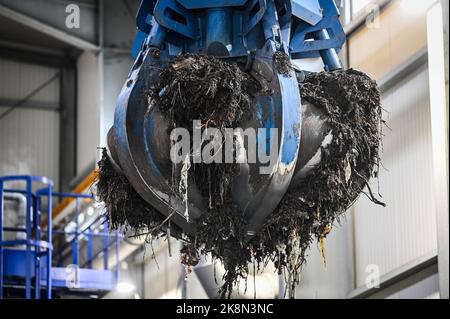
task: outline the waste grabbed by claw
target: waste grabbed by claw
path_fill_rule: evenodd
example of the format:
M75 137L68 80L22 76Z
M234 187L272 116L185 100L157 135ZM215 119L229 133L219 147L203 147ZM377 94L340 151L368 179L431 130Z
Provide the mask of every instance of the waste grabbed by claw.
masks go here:
M150 102L145 117L152 112L160 111L160 121L167 123L158 144L168 141L162 155L168 166L169 204L178 197L182 205L182 217L195 225L195 232L189 233L171 219L175 212L167 218L135 192L130 183L126 188L139 200L132 202L118 199L116 177L122 184L127 182L120 171L120 162L116 163L105 153L100 165L98 192L100 199L105 201L114 227L130 227L138 233L165 236L169 227L173 236L184 239L183 260L188 266L194 265L200 254L208 252L223 261L227 270L222 294L228 294L238 277L245 278L249 261L271 259L279 270L287 268L289 283L292 289L298 283L300 267L305 260L308 247L314 237L322 243L331 227L363 191L370 177L376 176L379 163L378 155L381 136L381 107L376 83L363 73L352 70L309 74L300 85L302 104L297 106L302 111L301 142L294 172L288 189L274 210L264 220L259 230L248 236L249 223L244 205L240 207L249 186L255 190L262 175L248 160L227 162L205 162L195 157L195 151L213 141L215 136L226 136L227 124L240 133L258 118L255 100L264 83L258 85L258 80L248 75L239 78L247 83L237 83L235 76L239 69L215 58L189 55L189 63L176 70L170 66L162 71L169 82L159 84L167 88L164 97L158 97L152 92L160 92L159 87L148 89ZM240 135L232 139L231 148L222 138L216 141L218 149L225 151L220 156L224 161L226 155L239 155L238 146L245 140L242 150L249 154L249 142L260 142L261 134L255 132L255 139ZM197 146L171 149L181 139L170 140L172 128L182 128L191 143L196 135L201 137ZM234 86L242 90L210 89L218 84L214 74L220 73L221 68L236 70L230 73L224 72L220 74L224 84L235 80ZM201 89L195 90L179 83L187 77ZM254 80L252 94L246 93L241 88ZM202 76L200 83L188 66L194 67ZM201 207L202 215L191 214L193 205ZM238 102L230 106L229 101L235 99L234 94L244 94ZM211 77L204 77L204 71L219 68ZM215 133L202 139L202 132L213 129ZM171 156L179 155L182 160L178 162L171 160ZM214 146L205 154L214 157ZM145 207L145 213L138 212L135 207ZM374 202L380 203L372 194L369 187L369 193ZM170 88L173 82L178 83L175 90Z

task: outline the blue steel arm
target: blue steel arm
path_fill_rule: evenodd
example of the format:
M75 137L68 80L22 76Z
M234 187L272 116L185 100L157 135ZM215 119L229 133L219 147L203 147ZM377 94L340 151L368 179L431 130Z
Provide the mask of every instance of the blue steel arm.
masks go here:
M333 0L319 0L320 7L323 12L323 18L317 24L313 25L310 24L305 21L298 21L295 31L291 39L291 52L292 58L297 59L315 57L320 56L320 50L334 49L339 52L346 40L346 36L339 19L340 13ZM320 34L322 30L326 30L327 36Z
M279 27L279 35L287 46L292 59L319 57L323 58L327 71L341 68L340 62L337 55L345 41L346 37L339 20L340 13L333 0L157 0L142 0L137 19L138 31L132 53L133 57L137 59L139 51L146 45L160 49L164 47L177 48L169 51L169 55L189 52L194 53L205 53L223 57L238 57L261 48L267 38L267 32L273 32L264 28L264 18L267 10L274 6Z

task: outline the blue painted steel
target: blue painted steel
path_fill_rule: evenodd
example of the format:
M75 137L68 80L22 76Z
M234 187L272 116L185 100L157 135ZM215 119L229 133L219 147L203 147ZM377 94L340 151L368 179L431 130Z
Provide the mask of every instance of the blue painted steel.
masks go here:
M92 291L109 291L114 289L116 285L118 277L116 273L112 271L108 270L87 269L79 268L77 271L77 289L84 290L88 290L90 295ZM67 288L67 268L53 267L52 270L52 284L56 287Z
M324 63L325 69L327 71L332 71L340 69L342 69L342 66L340 60L336 51L336 49L332 48L329 49L321 50L319 52ZM316 32L315 35L315 39L318 40L326 40L330 38L327 30L323 29L321 30Z
M3 298L3 285L5 273L4 270L4 246L9 246L16 247L25 246L24 255L25 259L24 266L25 290L25 298L30 300L32 288L32 273L35 272L35 289L39 291L35 293L35 297L40 297L40 283L39 268L42 255L51 260L52 254L52 248L51 241L42 241L40 225L41 218L40 201L35 201L38 195L42 193L52 194L53 182L47 178L38 176L15 175L17 176L8 176L0 177L0 299ZM25 182L26 206L26 222L25 231L26 235L25 240L4 241L3 237L4 191L4 183L13 181L20 181ZM42 184L46 186L35 194L32 193L32 187L36 184ZM47 238L51 240L51 228L47 228ZM47 286L47 296L51 296L51 286ZM47 213L50 220L51 218L51 208ZM46 277L50 277L48 272ZM49 202L51 206L51 199Z
M231 36L233 46L230 55L232 57L244 56L261 48L264 44L264 40L261 36L262 27L262 19L265 14L268 5L275 3L279 27L282 31L284 41L290 48L290 55L295 59L314 57L320 57L320 51L332 48L339 52L345 40L345 34L339 21L339 12L333 0L217 0L143 0L138 13L136 22L139 29L132 52L134 58L138 57L138 50L142 49L143 39L148 34L156 40L154 46L161 49L161 45L181 47L181 53L192 52L204 53L208 51L208 36L214 34L216 39L223 37L222 47L226 47L230 42ZM221 16L224 21L218 22L218 18L214 17L215 25L207 22L212 20L208 12L212 9L219 10L229 10L229 14ZM314 33L323 29L329 30L330 38L314 40ZM232 16L232 25L228 32L223 32L223 25L228 24L230 15ZM297 27L291 35L291 24ZM165 30L171 30L170 35L166 36ZM147 43L152 43L147 38Z
M26 265L24 262L25 256L25 250L14 249L10 248L4 248L4 252L6 257L3 265L4 273L8 275L8 276L12 276L23 277L26 271ZM34 251L32 251L32 276L34 277L37 269L35 261L36 260L35 255L38 254ZM42 256L42 260L46 262L47 258L46 256ZM17 241L16 244L20 244ZM23 244L25 243L20 243Z
M98 290L105 291L114 289L119 277L118 276L117 271L78 268L78 278L77 283L78 289L86 289L100 291ZM4 265L4 269L10 278L13 276L18 277L23 277L26 267L24 262L25 256L25 251L16 249L6 248L4 251L6 258ZM51 288L67 288L67 267L51 267ZM32 252L32 276L35 277L35 252ZM47 276L47 267L41 267L39 277L43 278ZM48 287L48 281L41 279L40 282L40 287L44 288ZM41 256L42 263L47 263L49 259L45 256ZM6 283L18 283L16 280L8 279ZM46 297L50 299L51 295Z
M152 18L152 28L148 36L147 43L150 46L158 48L161 48L165 39L166 33L166 29L161 26L156 20L155 18Z
M112 235L108 233L107 224L104 233L94 234L91 227L99 221L100 216L81 230L78 221L80 199L93 198L91 194L79 194L52 192L53 183L46 177L18 175L20 176L8 176L0 177L0 299L3 298L4 283L10 284L25 283L25 298L41 298L41 291L45 290L47 299L52 299L52 288L67 288L67 269L63 267L58 268L52 267L52 256L53 248L51 242L54 234L62 236L73 235L69 245L73 246L72 257L75 267L79 267L79 255L78 251L79 241L83 236L87 236L90 247L87 253L87 263L91 265L92 259L99 255L93 256L92 245L93 239L97 237L104 238L107 245L102 248L101 252L107 258L107 251L110 247L109 238L115 238L111 243L116 246L116 263L119 264L119 249L121 236L117 231ZM52 197L65 198L76 198L76 221L77 225L75 231L70 233L62 231L52 230ZM26 225L24 229L12 227L3 227L4 207L4 195L7 192L26 194L27 212ZM79 269L80 280L81 284L78 288L93 290L112 290L119 278L120 266L115 271L105 270L95 270ZM22 240L13 240L5 241L3 235L5 231L12 232L24 232L27 237ZM3 186L6 182L25 181L25 189L8 189ZM47 215L47 225L44 233L42 226L42 214L44 210ZM46 186L34 192L34 184L42 184ZM34 296L31 295L34 288ZM108 263L108 259L103 262Z
M133 44L132 51L132 55L133 59L136 59L138 55L141 50L144 43L148 35L148 34L145 33L139 30L138 30Z
M299 22L291 39L290 49L291 57L294 59L298 59L316 57L320 57L320 51L334 48L338 53L347 39L339 19L340 13L333 0L319 0L320 7L323 11L323 18L319 23L312 25L304 21ZM316 32L326 29L330 37L327 39L315 39Z
M75 240L73 240L72 249L72 262L74 265L78 265L79 263L79 216L80 204L78 198L75 198L75 236L74 234Z
M293 18L292 5L292 1L276 0L275 2L277 10L278 20L279 25L281 30L282 41L289 47L291 38L291 23Z
M38 288L35 289L35 299L40 299L40 291L41 293L40 284L41 279L40 276L41 259L40 252L40 247L38 246L39 247L35 247L36 255L34 286ZM39 212L41 211L41 201L39 196L37 200L33 202L33 212L35 212L33 216L34 221L36 230L35 231L36 240L40 242L41 236L41 220Z
M148 34L151 28L151 19L157 0L142 0L136 17L136 24L138 29L142 32L146 34Z
M246 35L251 31L253 30L255 26L259 23L265 14L266 8L267 5L266 0L249 0L249 2L244 15L244 25L243 27L244 35Z
M297 79L293 70L289 75L281 74L277 70L273 70L273 75L278 83L274 88L274 96L265 96L264 99L269 100L269 114L273 114L280 118L280 125L275 122L272 123L272 117L269 117L269 122L265 123L266 129L277 129L278 134L281 134L279 150L280 149L278 160L264 188L257 191L247 205L244 214L248 222L248 227L247 232L249 237L253 235L262 225L264 221L273 211L287 190L294 172L295 167L300 144L301 132L301 99ZM286 54L288 49L282 38L278 18L277 8L275 2L268 1L266 11L262 20L262 24L266 41L265 49L257 51L256 58L272 61L275 51L284 51ZM257 101L257 105L261 107L262 101ZM256 64L254 68L259 69L263 69ZM270 197L265 195L270 193ZM270 140L272 137L269 132Z
M27 204L26 207L26 237L27 239L31 238L31 212L32 208L31 197L32 187L30 182L27 182L26 187ZM31 299L31 246L28 244L26 244L26 271L25 275L26 281L26 299Z
M292 11L293 15L312 25L316 25L323 17L322 10L319 3L319 0L292 0Z
M116 153L119 158L114 159L120 162L121 168L125 171L129 180L133 187L141 196L164 214L167 215L171 213L169 206L170 198L164 195L170 193L170 188L166 183L167 179L159 172L159 166L155 169L157 154L150 151L159 144L152 139L146 139L147 135L153 136L163 129L159 125L158 119L151 111L146 114L148 109L148 100L140 93L146 89L149 81L157 81L159 74L159 68L165 64L169 59L166 51L162 50L158 56L154 56L148 51L140 55L144 58L136 60L129 77L119 96L118 105L115 110L113 134L115 141ZM171 205L178 205L177 210L181 213L173 215L173 221L181 224L183 228L189 228L189 224L185 222L183 211L184 204L180 203ZM194 217L196 213L194 208L191 213ZM152 185L146 181L153 181Z
M233 7L237 7L242 6L248 1L246 0L177 0L181 5L187 9L199 9L214 8Z
M162 26L166 28L182 35L186 37L191 39L195 39L199 34L198 24L197 20L192 12L186 9L174 0L166 0L162 1L157 1L153 14L157 22Z
M232 49L232 13L231 9L227 8L214 8L212 9L208 9L206 13L207 18L206 39L206 45L207 49L206 52L208 55L212 55L220 57L229 57Z
M270 123L257 122L262 127L277 128L281 134L277 164L272 173L261 178L259 184L249 186L248 195L239 199L241 207L250 224L249 233L256 231L264 219L276 206L289 186L300 148L301 116L299 86L294 72L287 76L279 73L273 65L274 53L281 50L293 59L321 57L328 70L333 70L341 66L337 54L345 41L345 35L339 20L339 12L333 0L223 0L161 0L155 1L143 0L137 22L139 30L148 36L144 41L139 33L135 46L140 48L140 53L132 52L136 59L132 69L119 97L115 115L114 125L109 134L113 142L109 144L113 157L137 192L149 203L187 232L195 232L193 221L204 212L205 205L200 196L189 204L190 221L184 217L185 204L171 197L172 190L167 182L170 178L169 173L164 171L168 161L163 158L168 151L162 146L158 132L166 131L168 127L157 108L148 105L147 98L142 93L159 80L159 70L172 60L176 55L184 53L205 53L245 64L250 73L269 79L273 95L256 98L257 110L265 116L273 114ZM266 143L267 139L259 138L258 143ZM249 180L249 176L239 176L243 180Z
M262 19L262 23L265 39L266 40L273 40L272 44L275 44L274 51L278 50L281 43L281 36L276 9L275 3L272 1L268 1L265 13Z
M87 262L86 264L89 269L93 268L92 267L93 253L93 232L91 228L91 227L88 228L87 237Z

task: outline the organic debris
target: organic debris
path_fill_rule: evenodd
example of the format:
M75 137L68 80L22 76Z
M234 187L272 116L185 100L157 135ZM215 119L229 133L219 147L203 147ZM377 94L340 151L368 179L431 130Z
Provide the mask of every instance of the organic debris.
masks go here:
M218 128L225 137L225 128L232 128L241 127L254 114L255 108L253 101L254 95L262 90L262 84L245 72L236 64L229 63L211 56L203 56L187 54L172 61L166 69L161 72L161 81L156 88L152 90L150 98L166 117L172 120L172 128L179 127L184 127L192 133L192 121L197 119L201 121L203 129ZM183 250L182 262L189 266L188 261L199 259L194 254L211 252L215 258L222 260L227 271L224 285L221 292L231 292L233 283L236 279L245 275L246 264L251 258L246 252L240 253L245 248L243 242L246 231L246 221L231 198L231 182L239 167L234 163L227 163L222 159L223 163L219 164L192 163L189 174L203 196L208 199L208 210L197 222L197 234L191 237ZM175 176L173 180L178 183L179 177ZM189 258L186 254L194 252Z
M121 229L125 232L132 229L136 232L140 232L144 231L150 235L160 236L160 230L158 228L164 220L163 216L154 208L145 201L133 188L125 176L116 169L107 153L106 149L102 150L102 158L98 163L99 173L96 185L96 196L100 201L104 201L109 224L111 229ZM155 232L151 231L155 228Z
M367 185L369 192L368 196L374 203L384 205L373 196L368 183L369 177L377 177L379 165L379 152L381 137L382 113L379 93L376 83L363 73L351 69L346 71L310 73L300 85L302 99L314 104L324 110L328 116L333 138L331 142L326 148L322 148L322 158L317 168L298 187L289 189L275 211L267 221L266 226L254 240L265 249L259 259L269 258L274 262L280 273L286 268L287 271L288 290L291 298L299 281L300 270L306 259L307 250L314 240L323 240L340 217L354 202Z
M171 61L168 67L163 70L160 75L160 83L152 90L150 98L158 107L160 111L172 120L173 127L184 127L192 131L192 120L201 119L204 127L215 127L222 131L226 128L237 127L245 121L252 113L254 106L251 102L252 98L261 88L259 82L245 72L236 64L228 63L215 57L190 54L185 54Z
M290 57L284 52L280 51L276 51L273 56L274 65L277 71L281 74L286 75L284 76L289 76L292 70L292 65Z
M161 112L171 121L171 128L182 127L188 129L192 136L192 126L193 120L200 120L203 130L210 128L218 128L225 137L225 128L231 128L240 127L254 112L255 105L251 102L255 94L262 89L259 82L249 75L241 70L237 64L231 64L214 57L190 54L186 54L171 61L169 65L160 75L161 80L157 87L151 91L149 100L158 107ZM190 174L203 196L209 197L209 209L214 210L224 206L224 201L229 197L232 177L236 174L237 164L225 164L222 158L223 164L208 164L191 162ZM179 176L173 176L173 181L179 184ZM201 146L202 147L210 141L206 139ZM192 150L193 153L201 150Z
M322 158L318 166L298 187L289 189L275 211L268 218L263 228L249 241L246 237L246 221L231 198L231 181L236 172L237 164L201 164L190 162L190 168L185 170L197 185L205 198L209 198L209 209L196 221L197 231L195 235L183 234L185 243L182 249L182 263L189 267L196 265L201 254L211 253L213 257L223 262L226 271L220 293L221 297L230 297L234 287L241 279L246 280L249 270L249 263L258 263L258 271L271 260L281 274L287 274L289 296L294 297L295 288L299 281L300 270L305 261L308 248L314 240L322 242L340 217L363 191L370 177L377 177L381 134L381 113L380 98L376 83L363 73L352 70L308 74L300 85L302 98L325 111L332 132L332 142L322 149ZM239 127L254 110L253 97L265 87L234 64L228 63L213 57L188 54L175 59L161 73L161 82L150 91L149 98L172 123L172 127L183 127L191 131L193 119L200 119L204 128L213 127L220 129ZM98 192L100 199L106 202L113 229L126 224L137 231L149 228L153 229L164 220L160 214L142 200L129 184L125 177L112 170L105 154L100 164L100 174ZM186 195L186 177L172 176L173 189L182 189L181 196ZM370 200L381 205L368 187ZM278 65L278 72L283 73L282 63ZM275 56L273 64L278 64Z

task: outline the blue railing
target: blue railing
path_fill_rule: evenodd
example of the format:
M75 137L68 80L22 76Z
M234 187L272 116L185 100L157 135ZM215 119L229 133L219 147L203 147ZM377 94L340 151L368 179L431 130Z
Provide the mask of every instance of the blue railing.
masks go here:
M53 182L47 178L36 176L18 176L0 177L0 300L3 296L5 278L14 277L20 277L24 280L25 298L32 298L32 292L34 288L34 298L39 299L42 288L46 293L46 298L50 299L52 295L52 288L67 287L67 270L62 262L64 252L71 248L72 265L77 271L76 279L82 281L82 285L74 284L73 288L110 289L118 282L120 273L119 260L119 252L121 235L117 232L110 234L107 221L104 222L103 232L96 232L95 226L99 224L101 216L96 217L81 228L79 217L81 210L80 199L94 199L91 194L81 194L53 192ZM53 198L71 198L75 200L75 230L69 232L52 229L52 206ZM25 227L5 227L3 222L4 214L4 195L8 193L18 193L24 195L26 200L26 218ZM108 254L110 247L115 244L117 269L112 274L108 269ZM52 245L52 236L71 236L72 238L55 252ZM84 236L87 240L86 249L87 253L86 262L80 268L80 240ZM4 240L4 232L25 233L25 239ZM97 258L103 253L103 270L92 270L92 261ZM25 182L25 187L18 189L5 189L5 182ZM103 245L99 251L94 252L94 242L96 238L102 238ZM59 267L52 267L52 261L55 254L60 256ZM45 202L46 224L42 222L43 206ZM33 192L37 185L45 186Z

